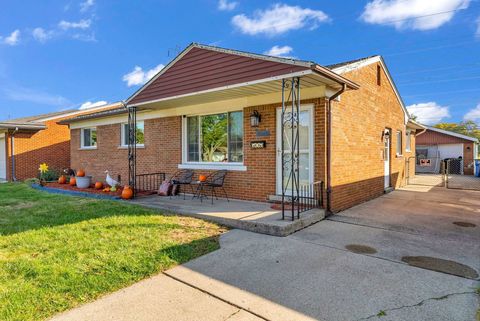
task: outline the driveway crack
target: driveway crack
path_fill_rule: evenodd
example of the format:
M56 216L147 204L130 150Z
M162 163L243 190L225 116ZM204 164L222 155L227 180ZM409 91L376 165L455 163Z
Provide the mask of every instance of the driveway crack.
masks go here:
M370 316L354 320L357 321L370 320L370 319L383 316L388 315L388 312L396 311L409 308L419 307L429 301L435 301L444 300L449 298L453 296L462 295L468 295L472 294L477 295L479 294L475 291L469 291L465 292L461 292L451 293L438 297L433 297L422 300L417 303L409 305L405 305L398 307L386 309L381 309L378 313L370 315Z

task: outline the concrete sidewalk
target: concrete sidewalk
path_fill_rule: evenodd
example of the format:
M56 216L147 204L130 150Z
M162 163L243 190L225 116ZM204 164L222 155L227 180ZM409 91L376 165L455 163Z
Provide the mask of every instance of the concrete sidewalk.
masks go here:
M106 296L94 302L66 312L51 319L53 321L131 321L135 320L150 321L196 321L203 320L222 321L226 320L231 321L258 321L262 319L237 307L226 303L212 296L162 274L155 276L137 283L131 286Z

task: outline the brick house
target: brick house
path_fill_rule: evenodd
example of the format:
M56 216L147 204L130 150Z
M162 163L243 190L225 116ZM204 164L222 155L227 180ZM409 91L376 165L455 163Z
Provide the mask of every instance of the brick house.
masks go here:
M67 125L58 124L58 122L64 119L97 112L101 110L118 107L118 104L112 104L86 110L79 110L75 109L15 119L4 121L0 121L0 180L22 180L38 176L38 168L40 163L47 163L51 169L61 170L70 167L70 131Z
M478 139L468 136L432 127L427 127L426 130L419 132L416 142L416 151L418 158L428 158L434 161L442 161L446 159L456 159L450 163L456 168L452 168L453 173L469 175L473 175L475 166L474 160L478 158Z
M300 184L307 185L317 181L325 182L326 207L333 211L338 211L383 194L387 191L405 184L405 158L415 154L415 133L423 127L411 121L382 58L377 56L325 67L312 62L261 55L197 44L192 44L126 101L125 106L136 109L137 132L136 173L164 172L170 174L179 169L194 169L198 175L221 169L228 170L226 186L229 197L248 200L263 201L276 197L282 189L281 134L282 79L299 79L300 102L299 133ZM61 122L71 126L71 167L84 169L97 180L103 180L105 169L124 178L128 177L128 112L124 107L76 117ZM218 145L211 149L212 135L219 132L223 140L213 140ZM260 115L258 127L252 127L251 115Z

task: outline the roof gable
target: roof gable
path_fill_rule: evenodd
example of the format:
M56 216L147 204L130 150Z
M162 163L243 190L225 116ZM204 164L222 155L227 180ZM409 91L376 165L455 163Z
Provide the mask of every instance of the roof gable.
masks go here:
M347 62L330 65L330 69L338 74L342 74L351 71L359 69L365 67L374 63L379 63L387 76L387 78L400 104L405 116L405 123L407 123L410 118L410 116L392 77L381 55L377 55L375 56L367 57L354 60Z
M448 136L450 139L452 143L466 141L478 142L478 139L458 133L445 130L434 127L427 126L427 131L423 134L420 136L424 136L425 139L437 136L439 137L444 136L442 137ZM435 133L432 135L424 135L430 133Z
M215 88L239 84L282 75L310 70L313 63L305 61L274 57L243 52L196 44L192 44L127 100L127 104L132 105L149 101L203 91Z

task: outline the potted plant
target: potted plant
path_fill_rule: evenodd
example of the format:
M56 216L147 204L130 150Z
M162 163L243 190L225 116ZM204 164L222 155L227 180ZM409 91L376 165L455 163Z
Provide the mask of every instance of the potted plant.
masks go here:
M86 189L84 188L89 188L91 184L92 176L86 176L84 171L83 170L79 170L75 178L76 180L76 186L79 188Z

